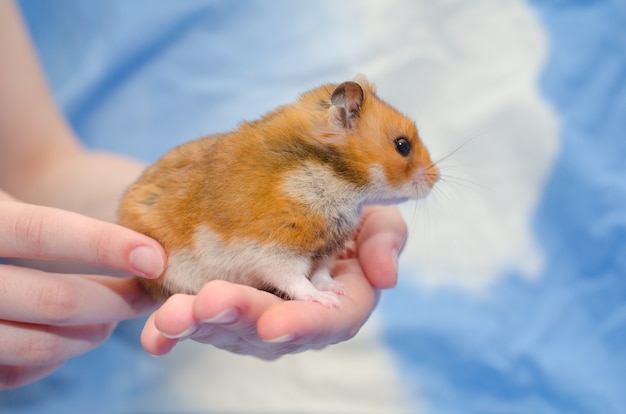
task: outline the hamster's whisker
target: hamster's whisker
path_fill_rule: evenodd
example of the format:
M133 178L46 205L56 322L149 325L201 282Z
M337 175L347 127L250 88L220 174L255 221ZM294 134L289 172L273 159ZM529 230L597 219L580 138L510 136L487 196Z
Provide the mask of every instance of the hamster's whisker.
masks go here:
M437 163L435 162L432 163L427 167L426 168L424 171L427 172L432 169L436 167L437 167Z
M436 198L437 196L445 198L446 201L450 204L454 203L446 191L439 186L434 186L432 190Z
M447 154L442 157L433 163L435 165L439 166L439 164L445 161L453 155L455 154L470 143L476 140L479 136L477 135L470 138L459 145Z
M485 188L482 185L470 179L456 175L453 175L445 173L440 173L440 178L442 183L449 184L454 184L459 186L463 186L468 185L477 188Z

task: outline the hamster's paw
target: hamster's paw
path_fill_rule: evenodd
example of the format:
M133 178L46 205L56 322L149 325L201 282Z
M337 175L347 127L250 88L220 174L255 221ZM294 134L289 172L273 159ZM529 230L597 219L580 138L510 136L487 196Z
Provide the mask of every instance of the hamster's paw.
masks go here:
M317 302L331 309L339 309L341 306L341 302L337 293L330 291L326 291L320 290L304 277L302 280L296 283L294 282L289 289L286 289L287 294L292 299L313 302ZM341 286L341 290L343 293L343 286ZM329 275L328 278L332 281Z
M356 258L358 254L357 248L357 244L354 238L346 241L343 247L343 249L338 252L336 258L339 260Z
M335 293L327 291L317 291L315 292L311 292L303 297L301 300L317 302L329 308L334 309L341 309L341 302L339 298Z
M311 282L315 288L321 291L330 292L340 296L345 295L345 289L343 284L333 279L329 272L327 268L324 267L317 270L311 277Z

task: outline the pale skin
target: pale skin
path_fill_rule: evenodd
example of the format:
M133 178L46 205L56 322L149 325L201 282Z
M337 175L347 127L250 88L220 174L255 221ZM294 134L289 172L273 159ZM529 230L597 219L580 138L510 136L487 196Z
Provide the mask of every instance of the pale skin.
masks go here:
M182 339L189 338L237 353L270 359L347 340L356 334L376 305L380 290L393 287L397 277L397 258L406 237L406 225L394 207L370 207L364 210L361 227L356 241L357 254L337 262L332 274L345 285L346 295L341 297L342 309L330 309L315 303L283 300L266 292L225 282L210 282L196 295L174 295L160 306L151 300L132 278L110 276L117 273L155 279L168 263L164 249L154 240L112 223L120 195L144 168L143 164L119 155L89 151L82 146L54 102L16 7L10 0L0 3L0 133L0 255L12 264L0 264L0 389L15 388L45 377L71 358L92 350L107 339L119 321L151 313L141 334L141 343L153 355L165 355ZM61 264L27 259L62 260Z

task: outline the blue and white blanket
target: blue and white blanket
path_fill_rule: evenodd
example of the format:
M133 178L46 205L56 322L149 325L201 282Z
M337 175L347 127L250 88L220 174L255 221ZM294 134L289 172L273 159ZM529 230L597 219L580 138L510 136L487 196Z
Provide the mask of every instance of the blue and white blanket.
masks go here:
M435 160L452 154L440 164L444 177L428 200L402 206L412 234L401 259L400 285L386 292L371 319L355 339L317 352L308 352L269 363L185 341L165 358L151 358L139 346L138 333L143 321L125 322L104 346L72 361L47 379L21 389L0 393L0 413L446 413L626 413L626 4L625 0L529 1L476 0L286 1L183 1L124 0L47 2L23 0L21 5L57 99L80 137L91 147L124 153L151 162L179 143L211 133L231 130L241 119L253 119L276 106L292 101L300 92L326 82L342 82L363 71L376 84L380 96L414 119Z

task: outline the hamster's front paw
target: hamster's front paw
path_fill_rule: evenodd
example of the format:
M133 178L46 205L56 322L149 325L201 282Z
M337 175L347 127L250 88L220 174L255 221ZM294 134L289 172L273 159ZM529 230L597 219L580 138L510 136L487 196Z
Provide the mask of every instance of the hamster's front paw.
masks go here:
M357 247L357 243L355 239L350 239L345 242L343 248L337 254L336 258L339 260L356 258L358 254Z

